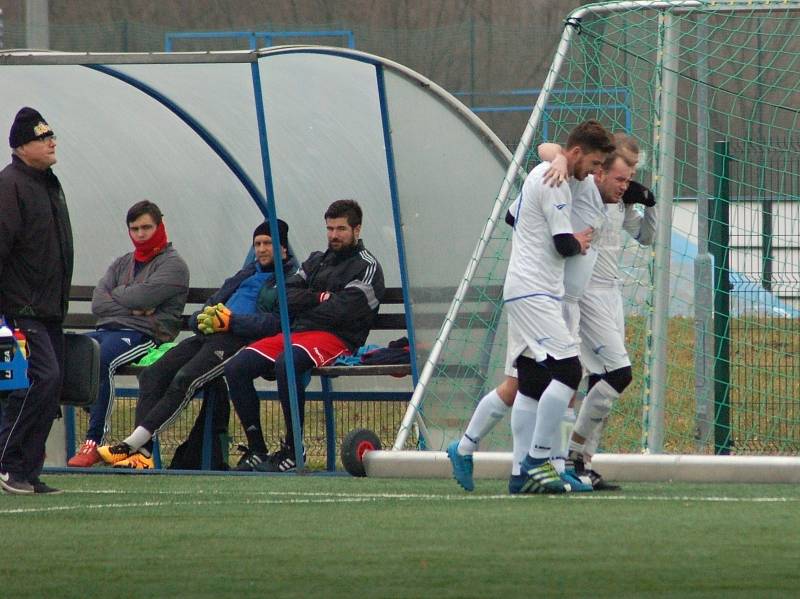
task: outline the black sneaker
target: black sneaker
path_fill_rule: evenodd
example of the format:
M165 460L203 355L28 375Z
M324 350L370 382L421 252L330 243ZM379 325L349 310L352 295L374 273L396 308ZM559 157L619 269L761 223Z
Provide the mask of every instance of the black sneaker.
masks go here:
M591 483L594 491L614 491L621 490L621 486L612 484L605 481L603 477L597 472L591 469L585 469L585 475Z
M0 472L0 487L6 492L10 494L23 495L34 494L34 487L27 481L16 477L12 474L7 472Z
M62 494L65 492L63 490L51 487L42 481L38 478L29 481L33 488L35 494Z
M287 445L281 441L281 447L279 451L271 455L269 461L257 466L256 470L264 472L290 472L295 470L297 466L295 456L295 452L294 448ZM307 456L305 448L303 450L303 463L307 462Z
M239 444L237 448L243 454L237 463L235 470L238 471L250 471L261 470L257 466L262 466L270 461L270 457L267 453L255 452L251 451L247 446Z

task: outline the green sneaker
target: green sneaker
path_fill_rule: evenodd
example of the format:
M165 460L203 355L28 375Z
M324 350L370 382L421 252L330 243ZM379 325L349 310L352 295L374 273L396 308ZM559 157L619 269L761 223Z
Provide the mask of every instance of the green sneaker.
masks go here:
M571 485L563 481L553 466L548 459L535 459L528 455L521 463L521 467L522 473L526 478L519 491L520 493L533 494L537 493L556 494L564 493L572 491Z

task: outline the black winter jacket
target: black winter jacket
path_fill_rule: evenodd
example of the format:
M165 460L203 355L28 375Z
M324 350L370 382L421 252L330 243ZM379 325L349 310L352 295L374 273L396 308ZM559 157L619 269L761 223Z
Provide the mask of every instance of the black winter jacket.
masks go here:
M317 330L330 332L341 338L353 351L364 344L373 323L385 290L382 269L375 257L364 246L360 239L355 247L339 252L330 251L312 253L302 265L298 273L287 280L287 292L289 315L293 318L292 331ZM329 298L321 301L323 292L330 292Z
M28 317L50 322L63 322L67 309L73 269L73 243L70 219L63 191L58 179L51 169L43 171L30 167L14 155L11 163L0 172L0 313L8 317Z

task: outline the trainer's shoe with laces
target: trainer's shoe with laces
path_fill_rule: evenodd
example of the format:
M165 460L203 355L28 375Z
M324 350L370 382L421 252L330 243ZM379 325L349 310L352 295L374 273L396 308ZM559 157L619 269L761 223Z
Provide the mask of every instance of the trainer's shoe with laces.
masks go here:
M556 494L571 492L571 486L563 481L551 463L548 459L535 459L528 456L521 463L522 474L527 478L521 487L519 493L532 494L537 493Z
M295 449L281 442L281 447L279 451L271 455L267 461L262 463L255 467L255 470L263 472L287 472L294 471L297 467L295 455ZM303 450L303 463L307 462L307 454L305 448Z
M114 468L122 468L142 470L153 469L155 468L155 463L152 456L146 456L139 452L131 454L127 459L118 462L113 465Z
M63 490L51 487L42 481L38 477L29 481L33 488L35 494L48 494L53 495L58 494L62 494L65 492Z
M90 467L99 462L103 461L98 452L98 447L96 442L92 440L86 440L81 446L76 454L67 462L67 466L72 467Z
M453 441L447 448L446 453L451 463L452 469L453 477L460 486L467 491L473 491L475 487L473 477L473 455L462 455L458 453L459 441Z
M0 472L0 486L6 493L18 495L28 495L34 493L34 488L28 481L21 479L8 472Z
M239 444L237 449L243 453L235 468L236 471L255 471L259 465L268 462L270 458L269 454L265 453L251 451L247 446Z
M113 465L117 463L128 459L132 453L131 449L125 442L110 446L98 446L97 449L98 454L102 460L107 464Z

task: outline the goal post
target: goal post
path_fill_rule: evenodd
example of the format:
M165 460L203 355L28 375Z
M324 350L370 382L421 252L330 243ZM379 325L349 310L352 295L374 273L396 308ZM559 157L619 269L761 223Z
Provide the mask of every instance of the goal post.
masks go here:
M616 405L600 450L606 453L800 455L800 342L797 335L800 312L800 164L794 135L800 103L800 0L750 0L746 1L677 0L608 2L583 6L566 17L562 36L546 79L489 213L487 222L423 369L393 447L402 448L418 418L426 424L426 449L440 450L462 433L478 399L502 380L506 324L501 290L510 252L510 231L501 220L528 172L538 161L534 148L540 141L563 141L573 126L593 117L612 130L632 134L644 152L636 178L654 189L659 221L655 247L642 247L627 237L621 261L628 347L634 366L634 381ZM510 430L504 421L481 443L481 451L509 451ZM722 173L714 164L719 141L731 148ZM731 220L725 227L714 220L723 205ZM731 265L724 281L720 281L720 260ZM729 186L729 197L721 197L717 181ZM714 251L709 246L709 234L715 234Z

